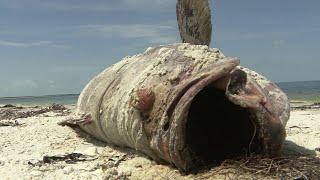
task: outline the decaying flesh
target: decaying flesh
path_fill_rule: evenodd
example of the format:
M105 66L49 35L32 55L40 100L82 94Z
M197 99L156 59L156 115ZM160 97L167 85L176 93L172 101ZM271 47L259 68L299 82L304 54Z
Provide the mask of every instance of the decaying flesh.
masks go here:
M180 43L147 49L145 53L125 58L121 61L108 68L93 79L86 87L81 94L78 102L77 115L86 119L86 123L81 124L81 128L90 134L103 141L120 146L130 147L142 152L157 161L170 163L183 171L187 172L201 166L216 162L222 159L245 153L254 152L266 154L272 156L279 154L285 138L285 126L289 116L289 104L286 96L276 85L260 75L248 69L239 66L239 60L235 58L227 58L217 49L211 49L203 45L193 45Z

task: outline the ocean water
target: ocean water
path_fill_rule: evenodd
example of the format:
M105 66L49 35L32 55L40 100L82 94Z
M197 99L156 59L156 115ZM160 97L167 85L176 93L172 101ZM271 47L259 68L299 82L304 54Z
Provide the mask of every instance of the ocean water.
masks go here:
M287 82L277 83L280 87L288 96L290 100L299 100L303 101L320 102L320 81L302 81L298 82Z
M286 92L289 97L290 100L309 101L316 102L320 102L320 81L303 81L301 82L287 82L277 83L284 92ZM53 103L66 105L69 104L76 104L79 96L79 94L67 94L63 95L56 95L40 96L10 97L6 97L0 98L0 104L5 105L3 104L22 105L46 105L53 104Z
M66 105L71 104L76 104L79 96L79 94L65 94L63 95L56 95L38 96L34 96L14 97L4 97L0 98L0 104L5 105L3 104L22 105L48 105L53 104L53 103Z

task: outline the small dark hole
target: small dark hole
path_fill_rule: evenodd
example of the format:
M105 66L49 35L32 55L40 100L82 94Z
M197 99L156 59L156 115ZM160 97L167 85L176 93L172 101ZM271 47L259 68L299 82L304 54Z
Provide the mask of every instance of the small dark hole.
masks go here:
M166 131L169 129L170 123L168 122L167 121L163 127L163 130Z

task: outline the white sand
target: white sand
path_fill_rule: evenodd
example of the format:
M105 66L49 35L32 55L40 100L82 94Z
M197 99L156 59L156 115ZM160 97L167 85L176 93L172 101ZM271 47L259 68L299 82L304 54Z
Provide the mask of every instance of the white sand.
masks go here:
M195 175L183 176L175 169L169 166L163 165L159 165L145 157L130 150L107 146L103 143L93 139L82 132L77 132L69 127L63 127L56 124L66 119L66 116L57 117L55 113L47 113L39 116L17 120L23 125L12 127L0 127L0 179L118 179L173 179L194 179L200 176ZM320 154L314 150L320 147L320 109L315 110L297 110L293 111L287 126L287 139L284 150L284 154L308 154L320 157ZM86 155L90 158L95 160L77 162L74 164L68 164L64 161L51 164L44 164L40 166L32 165L42 160L43 156L50 155L62 155L75 152L78 152ZM224 178L226 176L217 175L211 179Z

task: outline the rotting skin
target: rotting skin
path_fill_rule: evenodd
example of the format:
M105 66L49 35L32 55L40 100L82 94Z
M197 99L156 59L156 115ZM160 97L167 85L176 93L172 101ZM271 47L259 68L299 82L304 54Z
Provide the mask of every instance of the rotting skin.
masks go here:
M110 67L94 78L86 87L80 95L77 108L77 116L91 116L91 123L84 124L80 127L90 134L103 141L120 146L130 147L142 152L159 162L171 163L181 171L188 172L193 169L193 158L186 145L185 136L188 111L193 98L206 86L213 86L218 89L225 90L226 95L231 102L249 110L255 115L255 122L258 128L258 135L263 141L264 153L271 156L278 155L281 150L285 135L284 128L289 117L289 105L287 97L276 85L257 73L239 66L239 60L235 58L227 58L217 49L210 49L206 46L178 43L149 49L143 54L129 57Z

